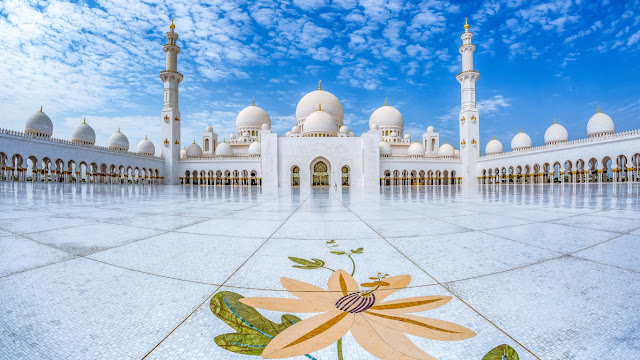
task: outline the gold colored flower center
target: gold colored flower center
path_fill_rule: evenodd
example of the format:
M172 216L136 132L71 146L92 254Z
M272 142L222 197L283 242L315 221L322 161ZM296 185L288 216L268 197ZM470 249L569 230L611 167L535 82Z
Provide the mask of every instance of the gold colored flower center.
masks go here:
M371 292L356 292L347 295L339 299L335 304L336 308L343 311L351 313L359 313L365 311L375 304L375 295Z

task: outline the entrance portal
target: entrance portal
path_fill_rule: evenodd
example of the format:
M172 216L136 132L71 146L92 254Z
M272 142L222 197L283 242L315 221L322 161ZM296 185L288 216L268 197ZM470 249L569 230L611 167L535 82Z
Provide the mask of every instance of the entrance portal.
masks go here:
M327 164L323 161L319 161L314 164L313 168L312 185L315 186L329 186L329 177Z

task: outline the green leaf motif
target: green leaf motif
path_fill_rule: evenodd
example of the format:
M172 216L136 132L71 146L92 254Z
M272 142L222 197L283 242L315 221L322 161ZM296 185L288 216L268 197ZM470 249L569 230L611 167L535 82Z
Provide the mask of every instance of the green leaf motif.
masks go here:
M518 354L513 348L506 344L502 344L493 349L486 354L481 360L519 360Z
M314 269L322 268L325 264L326 263L322 260L318 259L314 259L308 260L300 258L293 257L289 257L290 260L301 265L292 265L292 267L296 268L313 270Z
M347 254L343 251L331 251L332 254L341 255Z
M357 254L362 254L363 252L363 248L361 247L355 250L351 250L352 253Z
M222 291L213 296L210 302L210 308L213 314L236 331L236 333L230 333L216 336L214 340L218 346L235 353L247 355L260 355L268 343L276 336L290 326L302 320L297 317L289 314L282 315L280 324L268 320L252 307L244 304L238 301L244 297L234 292Z

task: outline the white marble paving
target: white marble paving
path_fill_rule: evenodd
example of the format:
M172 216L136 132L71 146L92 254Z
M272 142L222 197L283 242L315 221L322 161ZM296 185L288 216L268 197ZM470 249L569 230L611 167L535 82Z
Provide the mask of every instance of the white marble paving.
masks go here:
M1 182L0 193L0 359L142 359L227 359L250 358L219 348L212 339L233 330L213 315L208 304L215 291L231 291L246 296L291 297L279 281L286 276L324 288L333 269L354 270L349 256L329 253L362 249L362 254L352 254L358 283L379 272L413 277L410 286L391 295L395 298L441 294L454 297L449 304L419 315L447 320L470 328L478 335L465 341L441 342L409 336L412 341L438 359L481 359L485 353L504 342L517 349L521 359L587 359L640 358L637 342L640 331L640 184L504 185L466 188L454 187L406 187L333 189L42 184ZM348 333L343 343L344 360L373 359ZM323 260L326 268L311 270L295 268L289 257ZM316 359L337 359L335 345L309 354ZM261 311L268 319L277 320L283 313ZM340 246L329 249L329 240ZM294 314L305 320L310 314Z

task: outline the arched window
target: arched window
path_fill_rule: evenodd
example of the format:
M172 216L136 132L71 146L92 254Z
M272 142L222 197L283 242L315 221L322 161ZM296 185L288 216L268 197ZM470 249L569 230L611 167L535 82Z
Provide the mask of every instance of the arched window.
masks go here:
M209 139L205 139L205 141L204 145L205 149L203 150L208 151L209 151Z
M349 171L348 167L344 166L343 168L342 166L342 186L349 186Z
M292 170L292 186L300 186L300 171L299 167L295 166Z
M434 139L432 139L431 142L431 150L432 152L435 151L436 144L436 140Z

